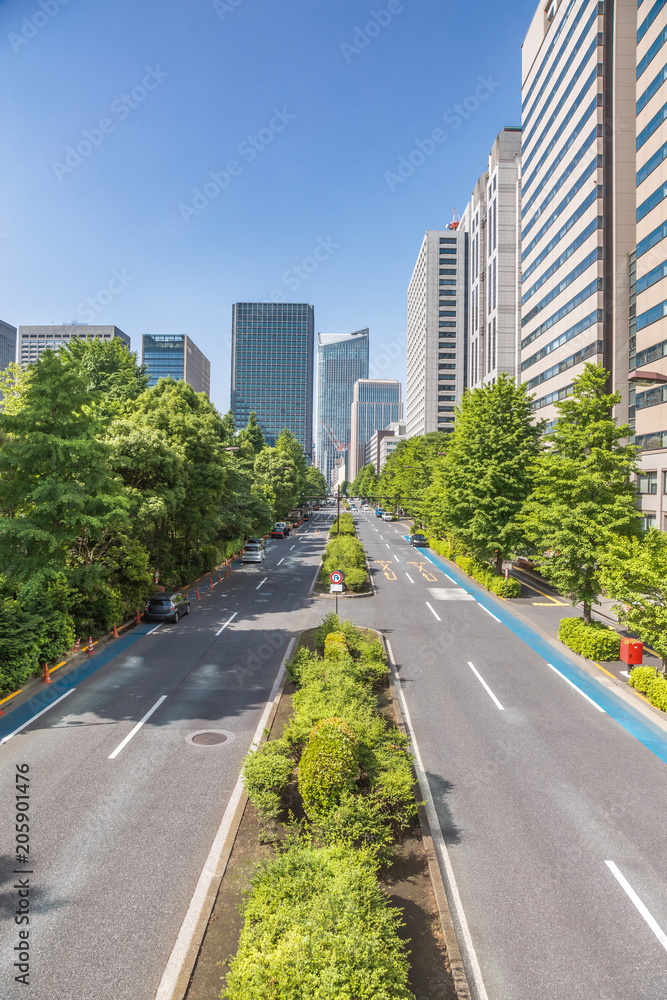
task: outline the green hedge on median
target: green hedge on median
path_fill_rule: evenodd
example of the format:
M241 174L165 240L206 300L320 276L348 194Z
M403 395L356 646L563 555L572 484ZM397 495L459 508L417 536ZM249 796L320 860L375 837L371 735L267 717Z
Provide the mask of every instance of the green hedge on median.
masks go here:
M355 536L356 534L353 515L350 513L342 513L340 517L334 520L329 532L329 537L333 538L340 535Z
M568 617L561 619L558 631L558 637L567 647L591 660L610 661L618 660L620 656L620 635L612 629L598 622L593 621L588 625L581 618Z
M360 591L366 582L367 578L366 558L363 546L357 538L349 535L342 535L337 537L333 536L328 543L324 554L320 579L322 583L329 584L331 571L342 570L345 574L345 586L354 591Z
M645 694L649 701L656 707L667 713L667 680L660 675L656 675L654 668L650 667L635 667L631 673L629 684L637 690Z

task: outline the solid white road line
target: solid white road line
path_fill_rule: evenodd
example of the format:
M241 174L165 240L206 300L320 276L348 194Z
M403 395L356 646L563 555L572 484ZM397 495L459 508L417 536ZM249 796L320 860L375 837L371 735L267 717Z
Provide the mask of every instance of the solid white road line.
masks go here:
M259 590L264 583L265 583L268 578L269 577L265 577L256 587L256 588L254 589Z
M405 574L410 582L414 584L414 580L412 578L409 573L405 572L407 573ZM431 610L433 610L432 608Z
M75 690L75 688L71 688L48 705L16 729L0 740L0 747L15 735L28 726L34 721L61 701Z
M176 996L181 997L183 992L177 992L181 970L189 952L213 880L225 873L218 870L220 860L235 813L244 791L241 775L239 775L229 800L194 893L157 991L155 1000L176 1000ZM273 705L279 693L285 672L285 664L291 655L297 639L292 638L289 644L253 737L251 746L259 745Z
M429 602L425 602L427 606L434 616L438 621L441 621L441 619L430 604Z
M109 755L108 759L114 759L130 741L148 719L162 703L166 699L167 695L162 695L155 704L135 726L127 736L122 741L114 751Z
M222 633L238 614L238 612L234 612L231 616L222 626L216 633L216 636L218 636Z
M277 567L278 566L283 562L285 557L284 557L277 563Z
M421 795L424 801L434 845L442 861L445 871L445 876L456 917L458 921L470 968L476 989L478 1000L488 1000L488 997L460 896L453 869L437 815L433 798L416 739L410 715L390 643L386 640L390 660L393 670L397 693L410 739Z
M478 606L484 610L485 611L493 618L498 622L501 623L501 620L490 611L483 605L478 602Z
M158 629L159 629L164 622L160 622L146 633L146 637L147 636L151 634Z
M398 563L400 563L400 561L397 555L394 555L394 560Z
M604 709L600 706L574 683L551 664L547 662L547 665L572 687L576 691L600 712L606 714Z
M500 710L504 710L503 706L488 685L479 672L472 663L468 661L469 666L485 689L498 708Z
M626 893L645 921L653 932L664 949L667 950L667 936L660 926L620 871L614 862L606 859L605 863Z
M385 542L386 547L389 548L390 548L390 544Z

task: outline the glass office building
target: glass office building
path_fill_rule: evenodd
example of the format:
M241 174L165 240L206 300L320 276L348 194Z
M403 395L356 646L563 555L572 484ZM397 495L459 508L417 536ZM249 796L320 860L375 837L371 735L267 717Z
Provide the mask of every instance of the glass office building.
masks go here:
M170 377L177 381L182 380L191 385L196 392L210 393L210 362L187 335L160 335L143 335L142 340L142 362L147 368L149 376L149 386L155 385L160 378Z
M366 446L376 431L385 428L390 424L403 420L403 406L401 396L401 383L396 380L360 379L355 383L351 411L351 441L349 454L348 479L352 482L365 463Z
M272 447L285 427L297 438L310 462L312 456L313 430L314 307L301 303L234 303L232 310L232 344L231 409L238 428L246 427L251 412L255 412L267 444Z
M367 327L355 332L344 334L318 334L317 347L317 464L327 483L331 483L336 460L346 456L351 438L351 413L354 385L357 380L368 378L369 368L369 331Z

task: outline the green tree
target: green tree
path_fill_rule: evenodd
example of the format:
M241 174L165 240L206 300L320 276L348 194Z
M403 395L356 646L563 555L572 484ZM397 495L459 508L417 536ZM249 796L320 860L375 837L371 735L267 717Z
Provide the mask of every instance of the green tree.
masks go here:
M325 496L329 491L325 478L317 466L311 466L307 468L306 477L306 492L310 497L319 496Z
M450 439L446 457L428 494L429 520L443 533L450 533L458 537L473 556L481 560L494 560L496 575L501 573L503 560L518 548L523 538L523 530L518 519L532 486L531 468L539 450L542 425L534 422L531 404L525 385L517 386L511 377L502 373L496 382L465 393L456 415L455 429Z
M60 572L85 552L86 562L91 563L112 534L126 523L126 505L120 483L110 469L110 449L95 436L98 428L93 417L94 399L79 373L72 369L62 352L46 351L34 366L24 395L22 408L15 414L4 413L0 417L0 559L5 571L17 581L24 581L47 570Z
M399 442L395 450L388 458L378 478L375 491L379 497L384 497L380 502L388 507L399 505L419 522L423 521L428 489L432 484L435 471L448 445L449 435L441 432L431 432L425 435L418 436Z
M253 410L250 414L246 428L240 431L238 435L238 443L240 447L250 455L255 456L260 453L266 445L264 437L256 417L256 413ZM224 423L225 418L223 418L223 427Z
M643 538L633 537L613 537L600 558L600 579L607 596L619 603L614 608L619 620L627 629L652 646L661 658L663 676L667 676L667 533L652 528Z
M11 415L16 414L22 408L31 373L31 367L25 369L19 364L11 362L6 368L0 371L0 413Z
M109 341L93 339L74 339L61 349L64 358L78 372L89 391L95 394L97 405L105 415L110 416L138 398L148 387L148 375L146 367L138 364L136 352L130 352L117 337Z
M236 444L236 426L234 417L231 409L222 417L223 437L225 445L232 446Z
M547 447L534 465L534 489L524 506L520 521L527 537L537 548L536 560L547 579L574 604L582 602L584 622L590 623L592 606L602 590L600 557L613 540L638 534L639 518L631 475L636 469L637 447L621 443L631 434L628 425L617 426L611 408L622 399L619 393L608 394L606 387L608 373L600 366L586 364L581 375L575 380L572 395L556 404L558 419L555 429L546 437Z
M303 493L303 488L299 476L298 470L290 454L272 447L265 447L255 460L254 471L258 488L263 492L279 519L284 519L289 511L298 504Z

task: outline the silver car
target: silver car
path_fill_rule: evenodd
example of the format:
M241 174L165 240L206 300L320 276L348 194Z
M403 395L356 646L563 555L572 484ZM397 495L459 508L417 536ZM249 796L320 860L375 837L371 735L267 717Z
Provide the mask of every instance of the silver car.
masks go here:
M265 557L265 550L259 543L247 543L242 552L242 562L253 563L260 563L264 561Z
M180 617L190 613L190 602L187 597L179 593L158 593L149 599L145 607L144 619L149 620L173 620L176 624Z

